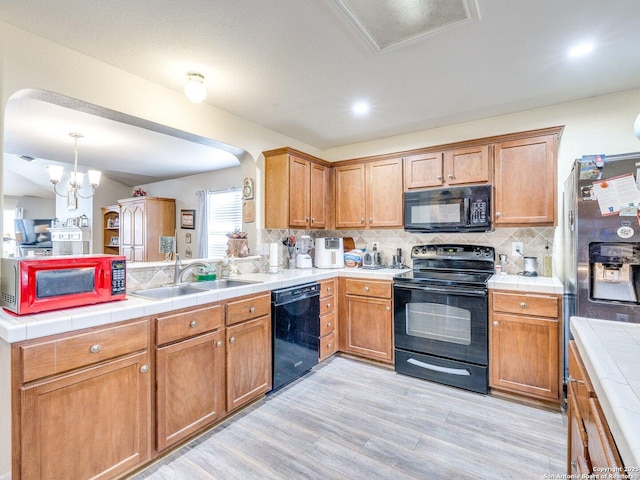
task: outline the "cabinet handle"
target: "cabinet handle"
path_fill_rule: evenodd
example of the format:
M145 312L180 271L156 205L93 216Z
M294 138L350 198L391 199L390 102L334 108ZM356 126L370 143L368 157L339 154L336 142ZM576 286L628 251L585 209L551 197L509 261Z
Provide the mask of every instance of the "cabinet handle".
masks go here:
M329 288L328 286L326 290L329 292L331 291L331 287L329 285Z
M331 342L330 344L329 342L327 345L328 348L331 348L332 346Z
M498 321L494 321L493 324L493 326L497 327L499 326L499 322Z
M221 347L223 343L221 342L223 341L219 340L216 343L216 347Z
M502 213L501 215L501 212L496 212L496 217L501 217Z
M438 180L442 180L442 176L441 175L437 175L436 178Z
M145 364L140 367L140 372L143 373L143 374L148 372L149 370L149 366Z
M253 306L249 308L249 312L252 313L254 313L256 309L255 310L255 306L254 308Z
M373 222L373 218L371 216L369 219L370 224L371 223Z
M311 221L314 222L315 222L315 217L311 217Z
M450 179L450 180L455 178L453 174L448 174L448 179Z
M332 307L331 306L331 303L327 303L326 306L328 308Z
M577 470L577 460L575 457L573 460L572 458L571 464L572 468Z
M521 302L520 304L521 308L526 308L526 306L527 306L525 302Z
M99 353L101 349L101 345L97 344L95 344L90 347L90 352L94 354Z
M309 217L305 217L305 222L309 222Z
M387 306L386 305L386 310L389 311L391 310L391 307Z
M364 289L367 293L369 290L370 290L368 286L365 286Z
M235 337L233 336L231 337L230 337L229 341L230 343L234 343L235 341Z
M192 320L190 323L190 327L193 328L195 328L197 326L197 322L196 320Z
M570 375L569 375L567 380L569 381L567 382L574 383L583 384L586 383L582 380L578 380L574 378Z
M365 219L363 216L361 219L361 223L365 223Z

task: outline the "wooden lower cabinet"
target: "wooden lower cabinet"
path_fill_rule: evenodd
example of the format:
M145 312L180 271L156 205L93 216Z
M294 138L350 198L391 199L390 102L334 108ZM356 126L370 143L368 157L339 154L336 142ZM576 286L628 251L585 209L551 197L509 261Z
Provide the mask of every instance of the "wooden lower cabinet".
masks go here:
M576 478L586 478L593 473L604 474L608 478L628 478L623 475L624 471L622 461L592 385L577 348L575 341L570 341L568 345L568 361L569 379L567 385L568 420L567 439L567 474L572 475L584 475Z
M344 278L339 278L340 299L339 314L339 350L344 352L387 363L393 363L393 314L391 294L391 282L385 281Z
M196 431L222 417L225 411L225 331L214 331L157 349L156 360L157 449L161 451L186 438Z
M151 374L149 370L149 353L145 351L48 380L38 382L20 388L20 441L18 462L14 464L12 476L13 480L24 479L100 479L113 478L150 459L150 402Z
M511 291L492 291L490 297L489 374L491 388L547 401L560 402L561 368L561 299L560 295L527 294Z
M335 278L329 280L325 280L320 283L320 316L319 361L323 361L332 355L337 352L336 324L337 318L336 299L338 298L337 291L337 282Z
M233 411L257 398L271 389L272 381L272 349L271 316L264 316L255 319L228 326L226 330L226 375L227 411Z

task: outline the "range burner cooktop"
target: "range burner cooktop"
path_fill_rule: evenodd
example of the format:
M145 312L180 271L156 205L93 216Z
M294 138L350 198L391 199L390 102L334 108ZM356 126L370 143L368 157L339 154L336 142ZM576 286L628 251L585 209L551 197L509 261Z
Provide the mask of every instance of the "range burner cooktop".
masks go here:
M480 286L485 285L493 273L495 265L495 252L492 247L469 245L447 244L413 246L411 253L411 257L413 261L413 270L396 275L393 280L398 283L407 283L441 285L459 285Z

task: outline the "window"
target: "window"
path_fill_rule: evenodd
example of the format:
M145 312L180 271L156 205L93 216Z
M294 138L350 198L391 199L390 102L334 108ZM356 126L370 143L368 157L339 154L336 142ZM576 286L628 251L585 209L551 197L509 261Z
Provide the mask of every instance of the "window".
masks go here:
M218 258L226 256L228 239L227 233L237 230L242 230L242 189L232 189L223 191L211 191L207 192L208 225L208 253L207 258Z

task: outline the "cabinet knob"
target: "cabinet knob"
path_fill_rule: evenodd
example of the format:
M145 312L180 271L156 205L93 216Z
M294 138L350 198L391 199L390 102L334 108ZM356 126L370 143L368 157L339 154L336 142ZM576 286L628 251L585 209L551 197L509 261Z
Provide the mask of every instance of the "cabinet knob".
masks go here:
M145 364L140 367L140 372L143 373L147 373L149 370L149 366Z
M386 306L386 310L389 311L391 310L391 307L390 306Z
M438 180L442 180L442 176L441 175L437 175L436 178Z
M331 322L327 322L326 326L329 327L333 326L332 325L332 323Z
M450 180L455 178L453 174L448 174L448 179L450 179Z
M329 293L332 289L329 285L326 290L327 290Z
M365 219L363 216L361 219L361 223L365 224L363 223L365 223Z
M577 470L577 460L575 457L573 460L572 458L571 465L574 470Z
M309 222L309 217L305 217L305 222Z
M494 321L493 324L493 326L497 327L499 326L499 322L498 321Z
M94 354L99 353L101 349L101 345L99 344L95 344L90 347L90 352Z
M216 343L216 347L221 347L223 343L221 342L223 341L219 340Z
M496 217L501 217L502 213L501 215L501 212L496 212Z
M584 381L582 380L578 380L574 378L570 375L569 375L567 380L568 380L569 383L573 383L584 384Z
M527 306L525 302L521 302L520 305L521 308L526 308L526 306Z
M195 328L197 326L197 322L196 320L192 320L190 323L190 327L193 328Z
M326 306L328 308L332 307L331 306L331 303L327 303Z
M230 343L234 343L235 341L235 337L233 336L231 337L230 337L229 341Z
M368 286L365 286L364 289L367 293L370 289Z
M311 217L311 221L314 222L315 222L315 217Z
M249 312L252 313L254 313L256 309L255 310L255 306L254 308L253 306L249 308Z
M370 224L371 223L373 222L373 218L371 216L369 219Z
M331 348L332 346L331 342L330 344L329 342L327 345L328 348Z

